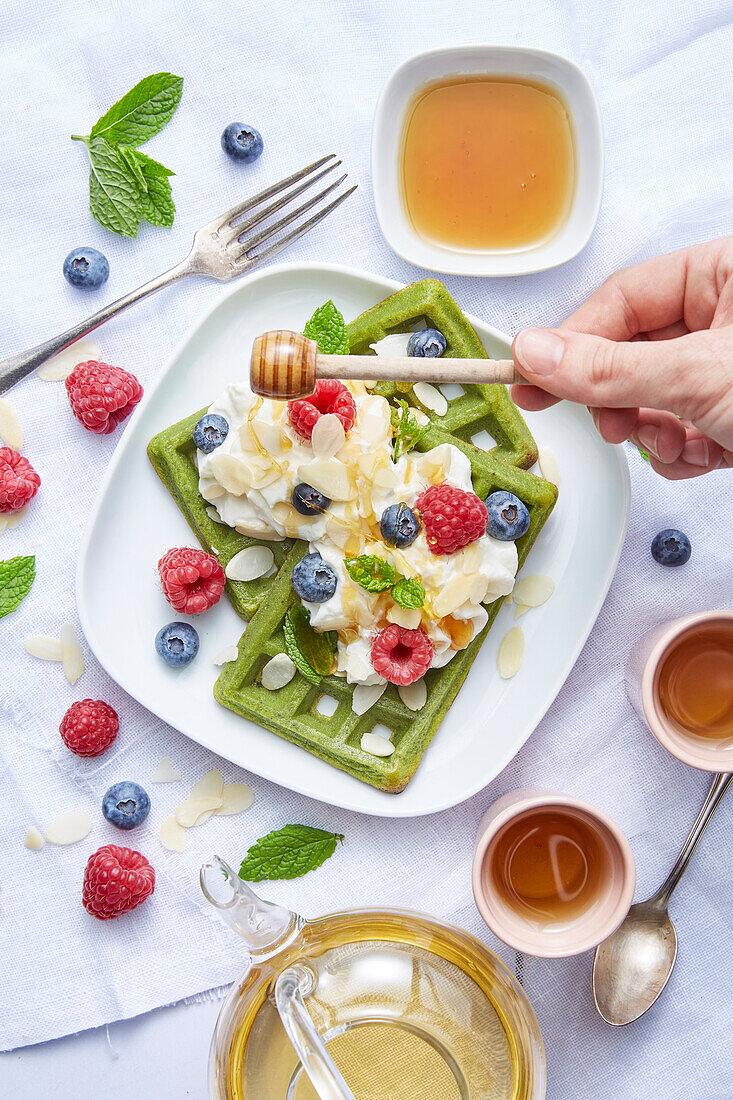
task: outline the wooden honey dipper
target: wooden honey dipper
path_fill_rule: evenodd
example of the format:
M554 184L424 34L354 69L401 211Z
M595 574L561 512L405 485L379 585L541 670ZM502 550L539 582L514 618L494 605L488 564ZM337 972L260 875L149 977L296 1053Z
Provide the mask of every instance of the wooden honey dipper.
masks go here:
M296 332L285 330L272 330L256 337L253 344L250 371L250 382L253 392L264 397L282 400L291 400L308 396L314 392L317 379L356 379L364 381L396 381L442 383L511 383L524 381L512 360L494 360L486 358L432 358L321 354L315 342Z

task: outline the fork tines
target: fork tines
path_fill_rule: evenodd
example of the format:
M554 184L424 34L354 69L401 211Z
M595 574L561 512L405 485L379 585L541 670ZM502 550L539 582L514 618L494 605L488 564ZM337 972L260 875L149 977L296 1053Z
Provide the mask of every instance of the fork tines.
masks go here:
M342 164L335 154L330 154L273 185L228 211L221 220L220 235L225 244L241 244L241 249L234 254L234 260L260 261L273 255L314 227L356 190L356 184L338 193L325 205L318 206L339 188L348 178L345 172L327 186L298 206L286 212L277 220L265 225L256 233L246 236L252 230L292 203L296 198ZM289 233L278 237L279 231L299 222ZM316 208L316 212L307 220L298 222L304 214ZM276 196L275 201L263 207L263 203ZM258 247L269 242L269 246L257 251ZM246 219L242 217L251 211L252 215Z

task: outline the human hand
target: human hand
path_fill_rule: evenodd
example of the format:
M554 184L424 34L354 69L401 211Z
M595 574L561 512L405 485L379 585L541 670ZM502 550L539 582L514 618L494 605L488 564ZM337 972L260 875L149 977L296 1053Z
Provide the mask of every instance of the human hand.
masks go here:
M513 386L512 397L519 406L530 411L545 409L564 398L588 405L602 438L613 444L629 439L648 452L655 471L672 480L692 477L723 467L733 467L733 237L727 237L655 258L614 274L557 329L526 328L516 335L511 351L518 368L531 384Z

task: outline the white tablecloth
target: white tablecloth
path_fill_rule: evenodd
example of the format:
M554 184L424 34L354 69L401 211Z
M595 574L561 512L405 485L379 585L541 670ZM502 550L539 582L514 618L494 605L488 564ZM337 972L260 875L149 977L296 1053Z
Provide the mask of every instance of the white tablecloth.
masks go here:
M610 0L604 3L407 0L274 0L256 3L159 0L27 2L0 7L0 124L1 356L44 338L174 262L186 251L193 229L249 192L334 149L363 185L337 216L291 249L287 258L343 261L410 282L421 274L393 255L378 233L369 188L370 115L389 70L414 51L443 44L487 42L533 44L567 54L584 68L596 89L604 122L607 167L603 206L596 233L579 258L559 270L513 280L446 279L460 303L510 333L526 323L557 323L616 267L733 229L730 198L733 35L729 0L653 5ZM476 824L489 801L517 784L534 783L589 797L617 818L630 836L638 864L640 898L653 888L673 858L704 794L708 779L667 757L630 709L621 682L628 646L650 625L688 610L732 605L730 473L688 485L663 483L632 452L633 504L629 535L617 576L593 634L553 707L520 755L488 789L460 807L426 819L390 822L334 810L239 772L164 726L115 687L86 650L87 672L73 689L56 668L25 656L21 640L31 632L52 632L75 614L74 567L86 516L117 439L91 437L71 418L62 384L29 379L11 393L26 433L25 449L44 481L26 522L0 537L0 557L36 552L38 579L20 610L0 623L0 750L3 823L0 833L0 1049L12 1048L135 1015L234 979L245 961L242 946L201 908L194 868L214 848L235 864L253 838L290 820L317 823L346 834L345 846L318 874L267 891L308 915L355 904L409 905L457 922L481 937L513 967L514 954L495 941L478 918L470 893L469 867ZM673 904L682 948L674 977L657 1009L628 1030L612 1031L594 1015L589 990L591 955L563 962L524 961L524 982L545 1033L552 1100L581 1097L729 1098L730 955L716 948L730 937L730 803L722 806ZM152 787L155 808L147 825L130 837L153 861L159 873L155 898L133 919L97 925L83 913L79 895L84 862L94 847L120 837L99 816L99 794L116 778L147 780L160 757L168 754L190 783L212 765L253 784L257 803L246 817L216 820L192 835L184 858L163 854L156 837L158 822L180 798L180 789ZM163 68L185 76L184 96L176 116L145 150L173 168L177 214L172 231L143 227L137 242L111 236L87 214L85 150L71 141L143 75ZM216 284L188 281L143 304L98 333L104 357L150 382L189 325L220 293ZM106 698L119 710L123 727L114 752L96 762L71 761L57 737L58 721L71 700L86 696ZM78 846L30 852L23 847L24 830L72 807L87 808L96 823L89 839ZM63 257L78 243L99 246L110 259L111 277L101 292L86 294L70 287L60 274ZM693 558L683 571L662 571L649 559L649 538L665 525L680 525L693 539ZM231 120L250 122L264 133L265 155L252 167L230 163L219 147L219 134Z

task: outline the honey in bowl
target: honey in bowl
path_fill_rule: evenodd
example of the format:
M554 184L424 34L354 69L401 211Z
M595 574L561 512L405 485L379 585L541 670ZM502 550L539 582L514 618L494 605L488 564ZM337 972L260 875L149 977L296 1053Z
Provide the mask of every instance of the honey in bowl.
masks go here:
M498 834L491 853L489 876L491 887L498 901L534 926L562 928L593 909L600 899L610 870L607 851L593 828L582 816L565 810L548 807L528 811L514 819Z
M447 247L480 251L517 250L537 245L550 237L564 224L571 206L575 184L575 160L572 128L567 108L557 92L542 83L503 77L458 76L424 86L408 109L402 144L402 191L406 210L416 232L422 237Z
M716 622L696 627L685 633L673 644L660 665L657 682L657 690L660 708L667 718L680 732L721 742L733 740L733 629Z

